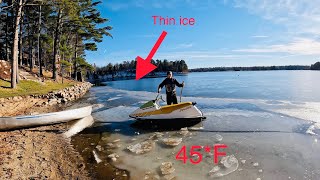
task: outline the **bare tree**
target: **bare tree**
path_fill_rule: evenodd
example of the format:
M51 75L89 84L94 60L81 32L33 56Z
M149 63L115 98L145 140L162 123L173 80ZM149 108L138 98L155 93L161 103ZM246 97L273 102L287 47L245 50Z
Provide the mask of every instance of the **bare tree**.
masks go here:
M58 73L57 70L57 65L59 54L60 37L60 33L62 22L62 11L60 7L58 10L58 13L56 21L55 35L54 40L54 55L52 65L53 63L53 77L51 77L55 80L57 80Z
M18 44L19 38L20 20L22 12L22 10L23 0L18 0L16 13L15 20L14 32L13 49L13 53L12 51L13 56L12 61L12 65L11 70L12 68L11 79L11 88L15 88L17 87L17 83L18 65Z

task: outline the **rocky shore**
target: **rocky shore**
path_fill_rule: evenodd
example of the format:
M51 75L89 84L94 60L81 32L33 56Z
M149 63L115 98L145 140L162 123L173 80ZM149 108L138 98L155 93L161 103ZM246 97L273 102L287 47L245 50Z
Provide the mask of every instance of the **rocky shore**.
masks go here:
M68 124L57 124L59 125L44 126L36 128L0 132L0 179L91 179L85 168L85 164L83 159L79 153L72 146L69 139L65 138L62 133L68 129ZM33 95L21 97L0 98L0 116L15 116L20 115L44 113L57 111L65 109L67 106L72 105L74 101L82 97L89 90L92 85L89 83L79 83L70 87L43 95Z
M66 88L61 90L52 92L44 95L38 95L20 96L5 98L0 98L0 116L14 116L21 115L42 113L52 111L59 110L59 106L60 107L81 97L92 87L91 83L86 82L84 83L79 83L71 87Z

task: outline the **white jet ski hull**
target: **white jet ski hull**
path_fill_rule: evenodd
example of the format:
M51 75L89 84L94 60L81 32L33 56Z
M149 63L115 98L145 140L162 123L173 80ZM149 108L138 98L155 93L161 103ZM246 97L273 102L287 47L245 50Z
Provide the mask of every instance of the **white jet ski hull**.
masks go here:
M197 103L188 102L177 104L165 106L160 106L154 102L150 101L149 101L131 114L129 116L138 120L160 120L181 119L179 120L188 119L200 119L204 118L202 112L194 105Z

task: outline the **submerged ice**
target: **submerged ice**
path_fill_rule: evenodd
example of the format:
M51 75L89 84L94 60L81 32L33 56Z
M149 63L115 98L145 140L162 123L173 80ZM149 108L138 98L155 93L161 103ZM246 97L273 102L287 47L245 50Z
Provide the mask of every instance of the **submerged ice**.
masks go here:
M317 124L311 122L320 117L319 103L292 103L284 101L272 102L265 100L243 99L224 99L214 98L184 97L183 101L196 101L198 106L207 118L199 127L188 127L173 131L166 130L155 132L131 126L132 120L127 116L143 103L155 97L155 93L147 92L136 92L106 88L93 90L92 95L103 99L97 107L102 108L93 113L94 120L102 123L98 125L113 133L106 135L102 135L101 146L108 150L108 154L103 150L98 152L100 157L105 156L107 160L110 150L118 156L109 157L109 159L116 158L115 166L129 170L133 179L144 179L146 175L151 178L156 177L160 179L170 178L185 179L210 179L222 176L227 179L256 179L263 176L272 179L280 179L290 177L294 179L317 179L320 174L315 168L320 166L319 156L320 144L315 142L318 136ZM219 164L215 165L213 161L213 152L209 153L199 150L203 157L201 163L193 166L189 161L185 164L175 158L182 146L186 146L188 155L191 147L196 145L203 146L217 144L227 144L229 148L220 151L226 151L228 156L219 158ZM160 166L165 162L171 162L173 166L167 166L174 168L174 173L163 175ZM110 101L106 101L114 97L107 96L110 92L114 95L121 94L121 98ZM304 134L309 127L316 134L312 136ZM304 174L306 169L314 174ZM282 168L286 171L277 171ZM300 152L304 152L303 157ZM258 166L253 165L258 162Z
M221 159L219 166L215 166L209 173L210 177L221 177L229 174L237 170L239 166L238 160L236 159L234 155L229 155L231 156L226 156Z
M146 141L132 145L128 146L127 149L132 152L136 154L143 154L148 152L152 150L154 146L155 143L152 141L148 140Z

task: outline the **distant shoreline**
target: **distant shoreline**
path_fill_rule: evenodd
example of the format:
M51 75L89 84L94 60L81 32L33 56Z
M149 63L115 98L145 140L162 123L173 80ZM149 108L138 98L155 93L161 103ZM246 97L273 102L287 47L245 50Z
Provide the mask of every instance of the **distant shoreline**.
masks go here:
M90 75L88 79L87 80L92 83L99 86L101 82L119 81L124 80L131 80L135 79L135 73L128 73L118 72L117 74L113 75L109 74L105 75L99 75L95 77L93 76L95 75ZM149 74L142 78L156 78L167 77L166 72L156 72L152 74ZM190 72L174 72L174 76L185 76Z
M276 69L273 68L273 66L257 66L255 67L223 67L205 68L201 68L191 69L190 68L188 72L173 72L174 76L185 76L189 74L189 73L200 72L228 72L249 71L293 71L297 70L301 71L310 70L310 66L276 66L275 65ZM98 78L94 78L92 74L88 79L88 81L96 85L100 86L102 82L118 81L127 80L133 80L135 79L135 75L134 73L126 74L125 75L120 72L119 74L112 76L111 74L105 75L99 75ZM156 73L143 77L143 79L155 78L159 78L166 77L166 72L156 72Z
M230 71L271 71L276 70L274 71L281 70L311 70L311 66L303 65L288 65L286 66L261 66L243 67L215 67L203 68L199 68L189 69L189 72L213 72Z
M187 73L200 72L213 72L236 71L268 71L289 70L320 70L320 62L316 62L315 64L309 65L294 65L272 66L262 66L240 67L209 67L197 68L189 69L187 65L184 60L178 61L173 62L173 61L168 62L166 59L164 62L158 60L157 59L158 63L152 63L158 67L157 69L143 78L157 78L166 77L166 73L169 69L173 71L174 76L181 76L189 74ZM97 67L96 71L92 73L87 75L88 81L94 84L99 86L102 82L124 80L130 80L135 79L135 61L133 60L130 62L128 61L121 64L112 65L111 63L106 67ZM155 72L159 70L161 72Z

